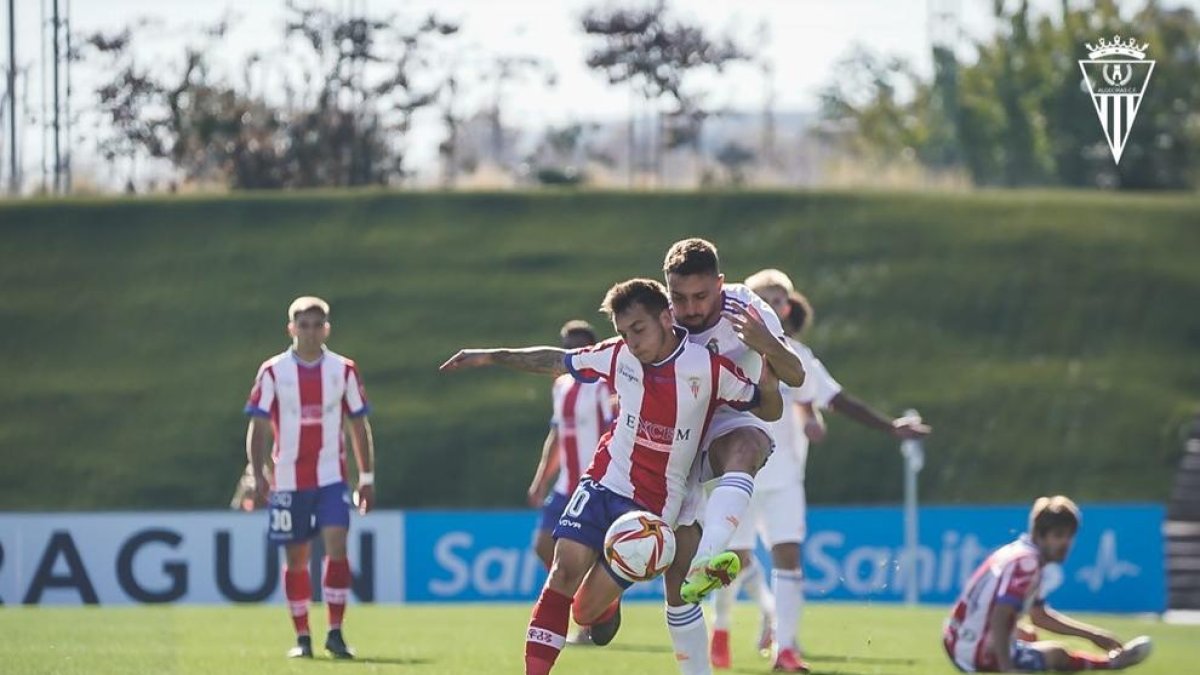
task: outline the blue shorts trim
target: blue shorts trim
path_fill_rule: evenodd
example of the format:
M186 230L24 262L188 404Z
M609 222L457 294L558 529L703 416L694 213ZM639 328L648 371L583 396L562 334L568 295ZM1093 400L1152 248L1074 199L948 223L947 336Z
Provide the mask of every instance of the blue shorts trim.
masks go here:
M568 494L556 492L551 492L546 498L541 506L538 530L543 532L552 533L556 526L568 502Z
M1013 642L1011 654L1014 666L1019 670L1033 672L1044 672L1048 671L1044 653L1032 647L1031 643L1019 640Z
M622 588L629 588L633 583L618 576L609 566L603 555L604 539L608 529L615 520L626 513L646 509L630 499L612 491L584 476L569 500L567 508L562 512L553 531L554 539L566 539L580 543L601 554L598 561Z
M268 538L272 543L285 544L306 542L311 539L325 527L349 527L351 504L349 489L345 481L314 489L290 491L274 491L270 493L266 512L268 519Z

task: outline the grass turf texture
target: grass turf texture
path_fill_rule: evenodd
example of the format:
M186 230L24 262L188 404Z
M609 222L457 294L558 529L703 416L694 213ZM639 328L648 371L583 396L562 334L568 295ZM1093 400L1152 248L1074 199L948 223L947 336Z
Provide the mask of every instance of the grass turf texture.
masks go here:
M427 606L394 607L351 606L344 631L361 658L352 663L334 662L321 652L314 662L292 662L282 656L293 640L285 607L279 606L82 608L6 608L0 612L0 662L3 672L27 675L46 673L99 675L145 673L407 673L437 675L469 675L522 672L523 635L530 609L525 605ZM866 605L811 604L805 608L803 635L816 675L948 675L957 672L947 661L940 645L941 609ZM567 647L555 671L567 675L626 673L677 673L661 606L655 603L632 603L623 610L623 625L617 638L608 648ZM1146 633L1156 641L1150 661L1132 671L1143 675L1191 673L1200 659L1200 628L1125 617L1079 615L1115 632L1124 639ZM733 633L734 673L767 673L770 669L753 648L758 626L756 612L748 603L738 606ZM314 606L311 621L317 648L324 642L324 607Z
M374 408L372 418L379 449L378 494L382 507L520 505L550 414L548 379L508 372L436 374L435 367L459 346L553 344L564 318L586 317L602 323L595 309L609 284L631 276L659 277L664 250L679 237L702 235L719 244L728 278L735 281L766 265L786 269L816 305L817 323L807 340L847 388L893 415L915 406L935 425L921 486L926 502L1025 502L1042 493L1063 492L1082 500L1165 500L1182 445L1179 429L1199 405L1200 200L1194 197L1009 191L965 195L817 193L270 194L209 198L23 202L0 205L0 348L6 356L0 410L0 509L209 508L224 505L243 464L243 403L258 364L284 348L284 309L296 294L317 293L333 302L333 348L360 361ZM900 458L894 441L830 414L830 439L811 453L808 486L812 503L893 502L901 497Z

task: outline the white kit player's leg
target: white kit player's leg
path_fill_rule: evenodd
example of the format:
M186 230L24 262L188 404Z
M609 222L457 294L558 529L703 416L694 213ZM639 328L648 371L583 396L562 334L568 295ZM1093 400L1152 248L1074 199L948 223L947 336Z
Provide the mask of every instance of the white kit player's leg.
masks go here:
M680 589L687 569L682 561L691 558L700 537L698 529L694 523L687 525L679 525L675 528L677 549L677 558L664 574L666 597L666 618L677 662L683 675L700 675L711 673L708 658L708 636L701 606L685 603L680 594ZM693 521L693 517L688 514L683 522Z
M726 550L738 526L745 518L754 489L753 473L763 464L770 449L770 440L766 433L756 426L745 426L732 429L713 440L705 457L713 473L720 475L720 479L708 498L702 523L703 531L696 555L691 562L688 576L682 588L682 596L686 602L697 603L715 589L729 584L740 570L740 562L735 554Z
M712 672L708 659L708 636L701 605L685 604L678 607L667 605L666 612L669 631L681 673L685 675L706 675Z
M771 544L773 566L772 583L776 607L775 637L778 644L774 666L775 670L786 672L808 672L802 657L802 650L797 637L804 604L804 576L801 561L801 544L805 535L805 503L803 487L798 483L766 494L764 500L766 538Z

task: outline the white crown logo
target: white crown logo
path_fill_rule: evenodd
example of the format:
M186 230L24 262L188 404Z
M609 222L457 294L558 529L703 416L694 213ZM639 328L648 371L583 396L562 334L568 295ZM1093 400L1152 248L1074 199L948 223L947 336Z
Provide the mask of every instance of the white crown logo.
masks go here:
M1140 60L1145 58L1145 53L1149 46L1146 42L1139 47L1133 37L1123 41L1119 35L1114 37L1111 43L1102 37L1096 46L1090 43L1084 44L1089 51L1089 59L1095 59L1113 56L1125 56L1135 58Z

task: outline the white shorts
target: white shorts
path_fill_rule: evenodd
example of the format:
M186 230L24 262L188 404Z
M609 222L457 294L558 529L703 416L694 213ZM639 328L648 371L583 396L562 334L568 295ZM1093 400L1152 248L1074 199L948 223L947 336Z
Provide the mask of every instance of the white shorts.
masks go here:
M718 439L742 428L755 428L761 430L769 441L768 455L774 450L774 443L769 424L751 413L739 411L723 406L715 411L711 422L699 446L698 460L700 465L698 480L701 484L706 483L716 477L707 456L711 445Z
M768 549L778 544L803 542L806 534L806 500L804 487L800 482L775 489L755 491L745 515L734 534L728 548L732 550L754 550L756 542L756 535L761 537Z
M768 439L772 438L769 425L751 413L738 411L724 406L717 409L703 438L687 481L687 492L681 505L677 525L684 526L701 522L707 499L707 493L705 485L716 477L708 459L708 450L714 441L740 428L756 428L761 430ZM772 439L768 454L774 449L774 443Z

